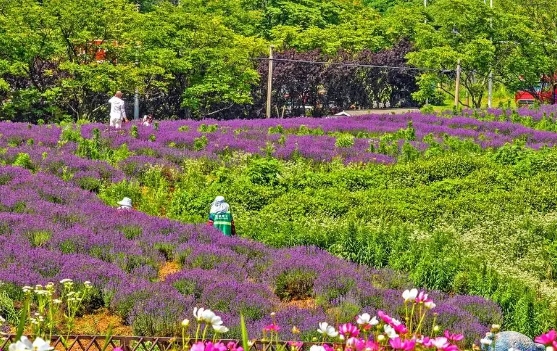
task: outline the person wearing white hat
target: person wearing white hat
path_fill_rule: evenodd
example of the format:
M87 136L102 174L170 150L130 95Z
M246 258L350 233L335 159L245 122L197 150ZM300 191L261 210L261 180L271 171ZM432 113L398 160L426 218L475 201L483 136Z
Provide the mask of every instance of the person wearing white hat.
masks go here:
M116 203L119 205L121 205L116 209L121 210L131 210L133 209L132 205L132 201L129 197L125 197L120 201Z
M235 229L233 218L231 213L229 204L225 202L224 196L217 196L211 205L209 216L209 224L220 230L223 234L227 236L231 236L236 234Z

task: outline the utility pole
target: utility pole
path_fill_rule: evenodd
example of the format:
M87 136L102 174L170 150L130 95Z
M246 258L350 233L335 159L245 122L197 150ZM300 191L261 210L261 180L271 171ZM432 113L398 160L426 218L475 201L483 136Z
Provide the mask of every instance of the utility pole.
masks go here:
M266 117L269 118L271 117L271 105L272 87L273 55L273 50L274 46L270 44L269 52L268 73L267 95L266 108Z
M458 107L459 103L459 98L460 78L460 74L461 70L460 63L460 59L458 59L457 63L456 74L455 93L454 106L457 107Z
M135 89L134 100L134 120L138 120L139 118L139 97L138 88L136 85Z
M488 108L491 108L492 106L492 100L493 80L493 70L491 66L490 69L488 79ZM493 7L493 0L490 0L490 9L494 8ZM492 18L490 21L490 28L492 28ZM484 0L484 3L486 3L486 0Z

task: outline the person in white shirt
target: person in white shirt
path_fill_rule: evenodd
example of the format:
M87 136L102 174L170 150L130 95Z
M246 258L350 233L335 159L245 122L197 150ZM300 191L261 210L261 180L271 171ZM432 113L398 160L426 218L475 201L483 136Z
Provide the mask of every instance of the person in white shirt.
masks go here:
M125 104L122 98L123 95L121 91L117 91L113 97L109 101L111 106L110 113L110 126L117 128L121 128L122 122L123 121L127 122L128 120L126 117L125 108Z

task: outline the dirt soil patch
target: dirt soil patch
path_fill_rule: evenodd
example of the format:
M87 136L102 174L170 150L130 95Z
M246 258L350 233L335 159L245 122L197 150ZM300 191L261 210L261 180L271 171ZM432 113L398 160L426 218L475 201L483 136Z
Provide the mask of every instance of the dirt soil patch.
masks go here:
M106 308L102 308L91 314L85 315L76 319L73 334L82 335L106 335L110 327L113 335L132 336L133 332L131 327L124 324L120 317L112 314Z
M175 262L165 262L160 268L158 272L158 277L160 281L164 281L168 275L178 272L180 268L179 264Z

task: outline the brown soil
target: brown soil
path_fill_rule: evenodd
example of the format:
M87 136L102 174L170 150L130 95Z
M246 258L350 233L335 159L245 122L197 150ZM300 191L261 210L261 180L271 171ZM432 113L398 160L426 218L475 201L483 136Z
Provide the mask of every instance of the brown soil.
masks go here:
M280 306L279 304L279 309L282 309L288 307L296 307L302 309L314 309L317 307L315 299L308 299L300 300L296 300L285 302L281 302Z
M180 269L178 263L174 262L165 262L160 268L158 274L159 279L160 281L164 281L167 276L174 273L178 272Z
M125 325L120 317L112 314L105 308L101 308L94 313L78 318L76 318L74 330L72 334L81 335L106 335L110 328L112 328L112 335L118 335L131 336L133 333L131 327Z

